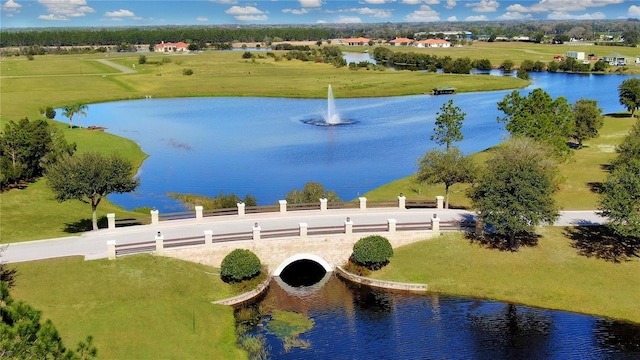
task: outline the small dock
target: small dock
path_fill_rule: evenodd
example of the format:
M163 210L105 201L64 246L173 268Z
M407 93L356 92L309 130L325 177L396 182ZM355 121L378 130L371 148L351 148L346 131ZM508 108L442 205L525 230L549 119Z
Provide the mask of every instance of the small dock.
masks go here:
M432 94L435 95L448 94L452 94L456 92L456 88L449 86L440 86L442 87L433 88L432 90Z

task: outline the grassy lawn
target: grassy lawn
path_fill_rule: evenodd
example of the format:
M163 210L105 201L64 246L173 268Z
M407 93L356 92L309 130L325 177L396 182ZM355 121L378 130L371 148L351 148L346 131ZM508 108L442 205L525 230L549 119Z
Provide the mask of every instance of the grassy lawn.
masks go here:
M571 246L573 242L564 236L564 229L559 227L545 227L537 230L541 237L537 246L520 250L514 253L488 249L478 244L472 244L460 233L448 233L436 239L424 241L396 249L390 264L369 276L379 279L428 284L430 291L456 295L498 300L545 308L565 310L627 320L640 323L640 314L638 307L640 300L640 261L637 257L619 264L577 255L577 249Z
M206 359L246 359L246 354L235 346L236 341L232 307L213 305L211 301L236 295L232 288L220 280L218 269L178 260L147 255L121 257L115 261L102 260L86 261L79 257L66 258L17 264L18 273L17 284L11 291L15 298L27 302L44 313L44 317L52 320L62 336L66 346L74 348L76 343L91 334L99 351L98 357L108 359Z
M604 181L607 175L606 166L615 156L615 147L621 142L635 122L635 118L624 116L606 116L604 125L598 138L586 141L583 148L575 151L571 159L559 167L562 183L556 195L556 200L562 209L569 210L592 210L598 207L598 195L594 190L600 182ZM444 196L444 185L434 185L418 184L413 181L413 176L408 176L384 185L362 195L373 201L388 200L402 193L409 199L425 199L432 200L438 195ZM450 201L452 205L470 207L471 203L466 194L467 185L457 184L451 188ZM479 163L483 163L489 156L487 150L471 155Z

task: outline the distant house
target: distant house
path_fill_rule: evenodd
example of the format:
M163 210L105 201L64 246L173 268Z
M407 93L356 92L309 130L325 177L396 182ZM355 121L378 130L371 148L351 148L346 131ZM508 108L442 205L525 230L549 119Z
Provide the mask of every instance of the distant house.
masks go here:
M629 59L623 55L618 53L612 53L601 58L601 60L607 62L611 65L616 66L621 66L626 65L632 61L631 59ZM636 60L634 59L633 59L634 62Z
M392 45L395 46L405 46L410 45L414 43L414 41L413 39L405 38L397 38L388 42Z
M363 37L360 37L356 38L348 38L343 41L346 43L350 46L359 46L368 45L370 40L371 39Z
M585 54L584 52L580 52L570 51L566 53L566 55L568 58L572 58L578 60L584 60L585 58Z
M427 40L422 40L414 42L414 46L418 47L433 48L446 48L451 47L451 43L449 41L441 39L425 39Z
M157 52L187 52L189 51L188 46L189 48L189 45L183 42L174 43L170 42L165 43L163 40L160 44L155 45L154 50Z

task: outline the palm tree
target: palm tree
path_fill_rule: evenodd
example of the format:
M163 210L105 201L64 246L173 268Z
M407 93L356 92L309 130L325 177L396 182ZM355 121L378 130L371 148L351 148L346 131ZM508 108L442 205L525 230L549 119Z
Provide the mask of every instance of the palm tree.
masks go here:
M72 122L73 115L75 114L75 107L72 105L67 105L62 108L63 111L62 114L64 117L68 117L70 122L70 128L72 128L73 127Z
M75 112L78 116L78 120L80 125L81 128L82 126L80 116L81 115L87 116L86 111L84 111L88 109L88 105L82 104L79 104L75 105Z

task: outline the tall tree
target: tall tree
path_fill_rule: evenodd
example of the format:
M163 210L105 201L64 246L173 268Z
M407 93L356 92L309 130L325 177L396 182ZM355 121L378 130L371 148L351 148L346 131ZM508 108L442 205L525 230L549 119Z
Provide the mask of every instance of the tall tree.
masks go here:
M633 237L640 242L640 158L636 157L615 165L612 172L608 177L603 186L602 195L600 201L600 206L603 216L607 217L607 224L611 228L618 234L624 237Z
M285 198L289 204L294 204L317 203L320 198L327 198L329 202L341 201L340 197L333 191L329 190L325 190L323 185L319 183L315 182L306 182L302 190L296 189L292 190L286 194Z
M139 184L139 179L133 177L133 165L128 161L116 155L106 157L94 152L88 152L75 156L67 156L55 163L48 166L46 175L48 184L53 191L57 200L61 202L76 199L91 205L93 230L98 230L96 210L102 199L112 193L124 193L133 191Z
M460 107L454 105L453 100L451 99L441 106L436 118L434 132L430 139L440 145L446 145L446 149L448 150L453 142L460 141L464 138L461 130L463 121L467 114L461 111Z
M75 112L78 116L79 126L82 127L82 124L80 115L87 116L86 110L88 110L88 106L84 104L76 104L75 107Z
M548 144L554 149L554 153L559 156L568 154L570 149L567 144L567 139L573 131L574 121L571 106L563 96L554 100L550 95L540 88L536 88L529 95L522 97L518 91L514 91L498 103L498 109L505 113L505 117L498 117L497 121L506 123L505 129L513 136L524 136Z
M627 162L634 158L636 159L640 158L640 120L638 120L632 127L627 135L620 144L616 148L617 157L612 161L615 168L616 164Z
M419 159L419 169L416 175L417 182L424 182L430 184L436 184L443 183L445 186L445 207L449 209L449 196L451 186L457 183L469 183L474 181L477 173L477 169L474 162L469 158L464 156L457 147L454 146L446 150L434 149L427 152L423 157Z
M506 247L512 250L517 250L519 246L519 241L517 236L533 232L534 227L542 223L551 223L557 219L559 212L553 197L557 185L555 177L556 171L556 164L549 155L549 151L546 146L524 137L513 138L494 149L491 157L486 163L486 170L477 182L477 185L470 189L469 196L478 212L478 219L484 223L492 225L496 234L507 240Z
M576 101L573 107L575 124L572 136L578 143L578 147L582 148L584 140L595 138L598 136L598 132L602 127L604 123L604 118L602 115L602 109L598 107L598 103L597 100L585 99L581 99Z
M82 115L87 116L86 111L88 108L88 106L84 104L74 104L70 105L67 105L62 108L63 112L62 113L63 116L69 118L70 124L70 128L74 127L72 122L73 116L77 114L78 116ZM82 126L80 121L79 120L80 127Z
M623 81L618 87L619 97L620 104L624 106L627 110L631 112L631 116L633 116L636 109L640 108L640 78L631 78Z

